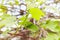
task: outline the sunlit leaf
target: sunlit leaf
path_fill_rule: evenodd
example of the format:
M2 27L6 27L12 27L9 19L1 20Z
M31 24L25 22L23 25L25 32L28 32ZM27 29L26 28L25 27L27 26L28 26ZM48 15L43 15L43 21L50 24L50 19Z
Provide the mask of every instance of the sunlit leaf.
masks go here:
M34 19L39 20L43 15L44 17L44 12L41 10L37 8L31 8L29 11Z

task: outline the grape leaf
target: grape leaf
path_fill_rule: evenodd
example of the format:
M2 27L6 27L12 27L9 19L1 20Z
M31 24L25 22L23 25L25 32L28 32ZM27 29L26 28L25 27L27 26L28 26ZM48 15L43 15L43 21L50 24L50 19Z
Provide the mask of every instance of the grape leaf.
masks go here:
M39 30L38 26L34 25L33 23L25 21L27 22L24 24L27 29L33 31L31 32L35 32Z
M31 8L29 11L34 19L39 20L40 18L40 17L44 16L44 12L41 12L43 11L37 8Z

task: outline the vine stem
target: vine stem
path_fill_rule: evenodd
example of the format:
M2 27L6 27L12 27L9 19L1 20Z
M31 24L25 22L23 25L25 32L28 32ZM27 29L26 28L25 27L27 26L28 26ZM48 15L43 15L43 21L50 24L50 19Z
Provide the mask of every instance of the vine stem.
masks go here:
M21 23L20 28L18 26L15 33L13 34L16 34L19 30L21 27L22 29L22 26L26 21L28 17L29 14L26 14L26 17L22 24Z

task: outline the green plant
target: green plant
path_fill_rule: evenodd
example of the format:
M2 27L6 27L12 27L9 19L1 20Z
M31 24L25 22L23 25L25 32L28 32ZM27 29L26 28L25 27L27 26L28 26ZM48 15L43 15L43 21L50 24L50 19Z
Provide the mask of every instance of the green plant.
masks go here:
M22 17L19 18L16 18L16 16L10 15L6 13L8 12L8 8L6 6L4 6L4 4L0 4L0 8L1 10L0 10L0 14L3 14L3 15L0 15L0 19L2 19L0 20L0 29L4 28L4 27L7 27L7 30L1 33L1 34L10 34L15 36L21 36L22 38L21 40L29 40L29 37L31 40L60 40L60 25L59 24L60 24L60 21L57 20L55 19L55 21L54 20L48 19L48 20L42 20L43 17L47 15L45 15L45 12L42 11L41 9L38 8L38 6L45 2L45 1L42 1L42 0L34 0L34 1L31 0L30 1L27 0L24 1L27 3L27 10L26 10L26 14L25 15L22 15ZM8 27L11 27L14 24L16 25L15 32L14 33L10 33L11 31L14 30L14 28L11 28L11 30L8 29ZM18 0L16 0L14 1L16 5L19 5L19 3ZM36 5L35 2L39 2L39 4L37 6L35 6ZM9 3L11 6L14 5L14 3L11 3L11 2ZM29 21L31 20L31 18L33 19L32 21L34 21L34 22ZM31 14L31 17L29 17L29 14ZM27 3L27 1L30 2L30 3ZM30 4L31 3L31 5ZM4 0L3 0L4 1ZM33 5L34 4L34 5ZM33 5L33 6L32 5ZM13 8L12 8L13 9ZM41 21L42 20L42 21ZM35 22L35 23L34 23ZM23 29L22 29L23 28Z

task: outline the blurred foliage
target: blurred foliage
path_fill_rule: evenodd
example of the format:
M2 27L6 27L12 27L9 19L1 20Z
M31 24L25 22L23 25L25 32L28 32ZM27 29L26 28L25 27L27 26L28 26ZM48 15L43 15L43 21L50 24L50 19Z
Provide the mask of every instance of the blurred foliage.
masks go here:
M42 22L41 25L43 28L48 29L55 32L60 32L60 28L59 21L57 21L47 20L46 22Z
M59 37L60 39L60 21L56 20L55 21L53 20L48 20L46 21L41 23L40 26L44 28L45 29L49 29L51 31L49 32L48 30L48 34L46 38L43 39L46 40L60 40ZM55 31L56 33L57 34L54 33Z
M15 0L15 4L18 5L19 5L19 1L17 0Z
M7 7L2 4L0 4L0 12L6 13L8 9L7 8Z
M50 33L48 33L48 36L43 40L58 40L59 38L60 37L56 34Z
M56 20L55 21L53 20L48 20L40 22L39 21L40 25L35 24L29 21L31 20L28 18L28 15L30 14L33 16L31 18L35 19L35 21L38 21L42 19L39 19L44 17L42 16L46 16L44 12L40 9L37 7L39 6L45 2L47 1L45 0L33 0L35 1L31 0L25 0L25 1L27 5L27 12L29 13L27 16L25 15L20 18L16 19L16 17L11 15L8 15L7 13L7 9L8 11L7 7L2 4L0 4L0 14L3 13L2 17L1 15L0 17L1 21L0 19L0 29L6 26L10 27L11 25L16 23L17 20L18 24L17 22L18 26L20 25L20 27L19 28L23 26L25 28L31 31L32 33L35 32L39 31L40 27L41 27L47 30L50 30L51 32L48 31L46 32L48 32L47 37L42 39L43 40L60 40L60 21ZM14 3L10 1L8 4L12 6L12 5L17 4L15 5L19 5L19 1L17 0L13 1L16 3ZM2 34L5 34L11 31L8 29ZM53 10L57 10L58 9L52 8ZM35 33L34 36L38 34L39 33ZM53 32L56 32L58 34L52 33ZM1 1L4 2L4 1L5 0ZM18 22L19 21L21 22Z
M9 14L2 14L4 15L0 16L1 20L0 21L0 28L4 27L5 26L14 24L16 21L16 17L8 15Z

